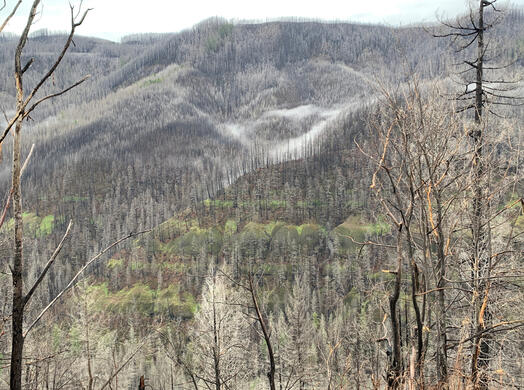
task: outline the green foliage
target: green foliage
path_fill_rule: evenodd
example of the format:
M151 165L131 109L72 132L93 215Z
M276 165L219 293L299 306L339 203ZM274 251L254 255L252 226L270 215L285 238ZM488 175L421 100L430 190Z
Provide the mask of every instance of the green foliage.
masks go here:
M264 257L269 247L270 237L266 230L266 225L253 222L249 222L244 228L240 234L239 239L241 250L244 256L251 258L258 257Z
M299 234L299 244L304 245L309 249L314 248L319 245L321 238L323 234L322 230L320 226L315 224L304 224L297 227L297 230Z
M54 352L59 351L63 340L64 340L63 333L61 329L58 325L59 324L54 324L52 330L52 347Z
M171 239L181 234L187 230L188 226L187 222L183 220L175 218L171 218L161 224L154 230L154 234L162 241L166 241Z
M276 200L274 199L269 201L269 206L272 208L279 208L284 207L286 206L286 202L283 200Z
M68 338L71 347L71 351L75 353L79 353L80 352L82 348L81 331L78 326L78 324L75 324L69 329Z
M315 329L319 329L320 325L320 321L321 317L317 312L313 312L312 315L313 325Z
M36 234L39 237L47 236L51 234L53 230L54 226L54 215L48 215L41 219L39 228Z
M360 297L360 292L354 287L352 287L352 288L347 294L344 299L344 302L352 306L358 305L358 300Z
M107 261L107 267L111 269L118 267L122 267L124 263L124 260L122 259L115 259L113 258Z
M292 225L284 225L279 229L275 231L272 237L272 245L275 246L279 245L287 249L286 244L293 242L298 243L299 235L296 226Z
M524 232L524 215L521 215L517 217L515 225L518 234Z
M143 262L139 261L132 261L130 262L131 268L131 270L135 271L140 270L145 268L145 264Z
M360 216L349 216L344 223L336 227L334 231L339 241L340 249L344 251L351 250L356 250L359 246L352 241L362 242L367 240L368 236L372 235L375 236L379 236L384 235L390 232L390 227L380 215L375 223L369 223L363 222Z
M230 219L228 220L227 220L224 226L224 234L227 236L231 236L235 234L236 234L238 228L237 224L235 220Z
M205 47L207 51L210 52L215 52L218 50L220 41L219 40L217 37L211 36L207 39Z
M391 281L395 279L395 275L394 274L389 272L380 271L378 272L370 273L368 276L369 279L373 281Z
M45 237L51 234L54 228L55 219L54 215L48 215L42 218L38 216L32 212L24 212L22 215L24 226L24 236L29 237L36 238ZM5 232L13 231L14 227L14 219L10 218L4 225L1 230Z
M211 52L215 52L219 50L223 45L226 39L231 36L234 26L233 24L227 23L219 25L215 33L213 33L208 37L205 45L206 51Z
M272 221L267 224L265 229L267 234L271 235L272 237L283 225L284 227L285 223L276 221Z
M127 315L131 313L134 313L146 316L163 315L172 318L177 317L190 318L197 309L198 306L195 299L188 291L180 295L179 286L173 284L163 289L152 289L149 285L142 283L136 283L129 287L113 292L109 291L106 283L89 286L88 291L95 303L95 310L102 312L109 312L115 314Z
M387 223L382 215L380 215L375 223L368 226L367 228L369 233L372 234L380 236L383 235L388 234L391 230L391 226Z
M220 231L216 226L208 229L202 229L194 225L189 231L168 244L167 248L167 252L181 256L191 256L195 257L199 255L202 249L209 253L216 255L219 253L222 247L222 235Z
M162 262L160 265L161 268L174 272L180 273L186 271L189 267L189 265L185 263L181 262Z

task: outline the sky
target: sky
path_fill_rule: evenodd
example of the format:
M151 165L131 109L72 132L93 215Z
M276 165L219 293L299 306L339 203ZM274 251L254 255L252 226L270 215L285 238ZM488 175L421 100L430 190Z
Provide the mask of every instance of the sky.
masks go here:
M309 0L187 0L183 1L169 0L83 0L83 8L93 8L84 23L76 32L81 35L92 36L119 41L121 37L129 34L151 32L157 33L176 32L189 28L205 19L217 16L233 21L253 20L262 21L285 17L297 17L317 19L329 21L341 21L403 25L424 22L434 22L437 16L446 17L453 17L466 11L468 0L323 0L319 1ZM40 12L32 31L45 28L51 31L67 31L70 25L69 0L43 0ZM18 33L22 31L32 1L23 0L22 6L4 31ZM7 0L7 6L0 14L2 21L17 0ZM512 0L510 4L524 8L524 0ZM72 4L78 6L80 0L71 0Z

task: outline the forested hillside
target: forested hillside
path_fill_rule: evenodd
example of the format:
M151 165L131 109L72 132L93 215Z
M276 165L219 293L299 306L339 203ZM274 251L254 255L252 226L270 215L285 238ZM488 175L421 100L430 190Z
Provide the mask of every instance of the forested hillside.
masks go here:
M22 179L25 279L30 286L40 274L72 219L70 235L48 276L27 308L26 318L34 318L66 285L87 260L126 234L147 230L103 254L42 318L25 342L24 389L137 389L141 375L153 389L268 389L268 377L282 389L329 389L430 388L449 376L449 389L478 389L466 372L476 340L486 333L493 339L480 378L494 388L522 388L524 379L522 332L523 190L521 157L523 112L520 102L524 64L524 12L511 8L489 33L492 77L486 84L488 93L510 93L512 105L487 105L495 111L483 125L482 147L490 159L479 172L479 143L471 145L473 116L460 108L475 77L456 64L478 54L475 44L457 51L443 26L393 27L295 20L252 24L209 19L181 33L132 35L117 43L77 35L58 69L36 98L67 87L86 74L92 75L86 82L37 109L24 124L22 156L35 147ZM66 37L41 31L29 35L22 62L34 61L25 76L26 94L53 63ZM10 343L10 265L5 261L0 267L0 388L8 388ZM0 108L13 116L16 96L12 64L18 36L0 35ZM469 253L477 242L470 206L480 201L480 187L485 186L486 216L476 231L490 237L490 275L473 274ZM0 190L6 203L10 199L12 137L1 143ZM11 259L15 214L8 209L0 234L2 257ZM487 11L487 21L499 15ZM511 79L511 90L501 89Z

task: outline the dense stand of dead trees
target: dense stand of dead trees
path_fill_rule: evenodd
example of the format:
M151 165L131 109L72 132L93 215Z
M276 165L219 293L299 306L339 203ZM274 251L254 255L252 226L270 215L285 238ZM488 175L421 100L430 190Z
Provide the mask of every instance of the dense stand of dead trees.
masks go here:
M423 93L415 77L406 90L396 93L384 92L384 108L371 121L371 136L376 142L371 153L365 152L376 165L371 187L396 232L396 268L388 272L395 275L393 290L389 296L389 311L392 353L387 375L389 389L399 389L405 382L416 388L425 388L429 383L424 367L427 354L433 350L438 385L446 389L455 378L461 377L475 389L486 390L494 379L489 369L497 353L497 337L502 330L510 331L523 324L520 319L495 323L494 310L498 311L498 318L511 316L509 312L503 313L500 293L496 293L502 260L510 270L517 251L512 225L515 216L507 202L518 178L509 172L518 170L518 150L506 145L506 165L502 164L495 150L513 137L511 129L501 128L502 122L488 121L488 114L496 118L500 116L492 110L495 105L518 105L519 98L508 93L516 88L503 79L487 82L486 70L496 71L503 67L485 67L487 48L485 33L500 22L496 1L480 0L478 9L471 10L468 22L444 23L452 32L434 34L441 37L452 37L455 42L467 39L458 49L462 52L476 43L475 60L464 60L465 64L472 72L460 72L467 76L473 73L474 80L465 81L466 91L456 98L457 106L446 107L442 105L443 89ZM402 348L399 334L412 331L402 325L399 295L403 288L411 291L411 308L404 316L414 315L413 348ZM450 329L468 329L469 336L451 345ZM463 363L463 346L467 342L471 347L469 367ZM473 110L473 124L469 124L462 113ZM463 320L462 324L451 323L450 311ZM485 12L489 8L495 21L485 22ZM450 280L451 275L459 275L464 278L461 282ZM409 277L403 280L403 269L408 269ZM436 330L434 338L428 335L431 328ZM411 358L404 357L405 351L412 353ZM497 253L503 253L504 258L498 258ZM498 243L504 236L502 248ZM495 131L492 122L499 126Z
M484 22L484 8L494 7L496 1L481 0L478 13L471 15L471 26L448 24L455 32L441 35L471 39L463 49L477 42L477 58L464 63L475 72L475 87L458 98L472 100L471 104L449 109L436 97L440 92L424 93L415 77L400 97L384 91L384 106L369 123L375 143L366 153L376 165L371 187L394 229L394 269L386 271L394 275L386 314L389 319L391 336L385 335L392 349L385 379L389 388L398 390L406 383L412 388L424 389L434 382L445 388L457 377L464 378L477 390L487 389L491 380L489 368L495 354L497 334L520 327L522 321L503 318L496 323L497 281L509 275L498 268L502 263L514 261L513 232L502 234L503 244L494 243L495 230L507 227L514 206L521 198L505 206L508 184L515 180L509 168L500 175L493 149L486 113L497 103L515 104L511 96L500 93L500 88L486 85L484 59L486 51L484 32L492 26ZM15 79L18 93L15 115L8 121L0 142L12 131L14 139L12 185L4 211L12 200L14 220L14 253L11 273L13 284L12 324L11 389L21 389L23 348L26 336L50 306L63 295L63 291L23 330L25 308L57 257L70 231L71 224L35 282L24 294L23 230L21 180L25 164L21 165L21 145L22 123L39 104L66 92L83 82L85 77L69 87L31 102L39 89L53 74L67 51L76 28L83 22L87 12L75 14L71 7L71 32L56 62L28 96L24 97L23 74L31 66L32 60L22 67L21 56L40 1L35 0L15 54ZM199 381L218 390L225 388L238 373L225 374L222 367L225 352L220 340L220 323L228 319L218 317L218 306L222 304L211 289L210 307L212 334L209 345L213 364L211 375L204 376L188 361L177 354L173 361L190 377L195 390ZM277 360L270 320L261 303L256 277L251 271L243 281L230 280L248 294L247 303L242 302L243 315L253 320L267 351L267 376L269 389L276 389ZM68 289L86 267L122 240L118 240L85 264L64 291ZM474 110L474 125L469 127L458 114L469 109ZM469 370L463 363L463 345L471 345ZM452 339L450 329L467 329L468 333L460 339ZM4 27L20 5L19 1L0 29ZM88 388L94 387L90 371ZM427 374L434 364L436 375ZM408 297L402 306L401 294ZM491 83L505 84L502 79ZM109 386L112 376L102 387ZM493 189L501 184L501 192ZM452 309L456 318L449 318ZM229 348L240 348L236 343ZM466 321L457 325L457 319Z

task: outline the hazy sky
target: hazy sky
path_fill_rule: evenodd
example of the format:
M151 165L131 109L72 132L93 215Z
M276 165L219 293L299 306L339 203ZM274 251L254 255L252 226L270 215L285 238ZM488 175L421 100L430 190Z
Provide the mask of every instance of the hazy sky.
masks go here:
M233 20L262 20L293 16L326 20L383 23L395 25L435 21L436 14L451 17L465 11L467 0L323 0L319 1L309 0L187 0L180 1L171 0L84 0L83 6L93 8L85 22L78 30L78 34L94 36L115 40L126 34L145 32L175 32L188 28L209 17L218 16ZM44 28L63 31L69 28L69 2L65 0L42 0L43 7L41 15L33 30ZM6 31L20 33L32 1L24 0L16 18L11 21ZM524 8L524 0L512 0L511 4ZM7 0L8 7L14 4L16 0ZM79 4L79 0L70 0L75 5ZM2 16L6 14L4 9Z

